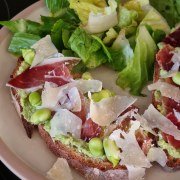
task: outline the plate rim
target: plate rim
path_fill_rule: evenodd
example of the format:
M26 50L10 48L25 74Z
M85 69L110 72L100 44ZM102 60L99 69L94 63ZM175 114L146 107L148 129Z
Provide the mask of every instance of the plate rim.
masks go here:
M1 137L0 138L0 159L3 164L18 177L21 179L35 179L42 180L46 179L45 177L30 167L28 165L9 149L5 142L3 141ZM33 11L43 6L44 5L44 1L43 0L39 0L26 8L11 19L14 20L20 18L25 18ZM4 27L2 27L0 31L0 42L2 42L6 37L7 33L9 33L9 31Z

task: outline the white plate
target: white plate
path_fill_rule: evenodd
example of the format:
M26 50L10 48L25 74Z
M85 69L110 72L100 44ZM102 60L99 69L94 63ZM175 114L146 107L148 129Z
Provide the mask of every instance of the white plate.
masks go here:
M10 95L9 90L5 85L9 78L12 72L16 65L16 58L10 55L7 51L8 44L11 36L9 32L4 27L0 32L0 98L0 157L3 163L10 169L18 176L22 179L45 179L46 172L50 169L54 162L55 162L56 158L48 149L45 144L40 137L37 132L34 133L32 139L30 139L27 137L21 122L16 112L11 99ZM123 93L115 84L116 74L112 71L106 68L102 67L91 73L95 76L94 77L103 81L105 87L112 89L119 94ZM159 166L155 166L152 168L147 170L145 178L147 180L161 180L159 179L168 180L178 180L180 176L180 172L170 173L163 171ZM44 6L43 2L41 0L23 11L14 18L28 18L34 20L39 20L40 14L45 15L47 14L47 10ZM138 100L138 104L142 112L145 107L147 107L150 101L150 97L146 98L141 98ZM74 179L80 179L82 178L73 171Z

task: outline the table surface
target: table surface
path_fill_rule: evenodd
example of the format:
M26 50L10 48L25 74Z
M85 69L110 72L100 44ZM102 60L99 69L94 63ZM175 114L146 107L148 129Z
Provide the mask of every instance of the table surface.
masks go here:
M8 20L10 19L27 7L36 2L38 1L36 0L0 0L0 21L4 20ZM0 160L0 180L11 180L9 179L15 180L19 180L18 176L17 178Z

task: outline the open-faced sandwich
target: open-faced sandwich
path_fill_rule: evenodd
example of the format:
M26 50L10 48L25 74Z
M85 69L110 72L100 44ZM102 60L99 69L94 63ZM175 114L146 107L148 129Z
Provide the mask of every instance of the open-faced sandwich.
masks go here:
M166 123L167 127L170 131L170 129L172 122L177 128L179 130L174 130L174 132L180 130L180 72L180 28L177 28L170 34L166 37L160 45L160 49L156 56L155 68L154 77L154 84L148 86L149 90L153 90L153 103L154 105L162 115L158 116L167 121L169 120L171 123ZM164 149L168 157L167 166L175 169L180 167L180 140L178 137L174 136L168 131L164 132L164 129L160 129L159 134L159 138L157 142L158 146Z
M146 1L132 0L122 5L119 1L112 0L106 1L72 0L57 4L49 0L45 1L51 12L51 17L41 16L42 24L26 20L19 20L0 23L8 27L14 34L9 47L9 51L19 56L18 62L10 80L7 84L10 88L14 103L29 138L31 138L34 129L38 130L50 150L58 157L63 158L61 166L68 167L68 164L75 169L87 179L102 180L106 179L139 180L143 178L146 169L151 167L154 160L165 168L176 170L180 168L180 88L180 74L179 70L180 60L180 28L176 28L169 34L170 29L165 19ZM143 95L142 90L149 80L153 80L154 71L154 82L147 88L154 93L152 102L141 116L135 104L138 97L117 95L110 89L105 89L102 82L93 78L89 71L103 64L119 72L116 84L133 95ZM57 171L56 166L48 173L53 177L53 172ZM153 70L155 57L156 55L155 67ZM157 53L158 45L160 49ZM60 176L64 173L61 171Z

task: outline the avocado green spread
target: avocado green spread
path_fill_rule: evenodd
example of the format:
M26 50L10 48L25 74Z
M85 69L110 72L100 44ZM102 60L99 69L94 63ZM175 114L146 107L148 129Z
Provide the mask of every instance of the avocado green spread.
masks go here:
M27 69L28 69L30 65L24 61L21 63L21 65L18 70L17 72L17 76L18 75L22 73Z
M158 145L163 149L167 150L169 154L170 155L175 158L180 158L180 149L176 149L168 143L167 143L162 139L161 138L158 142Z
M57 136L53 139L59 141L63 144L69 147L73 148L78 152L83 154L89 157L101 160L105 159L105 155L102 156L97 158L98 157L94 157L92 153L90 152L89 148L88 143L80 139L73 138L72 136L68 135L64 136L66 135L59 135ZM44 129L49 133L50 131L50 122L48 122L44 125Z
M36 108L30 104L29 99L28 101L28 96L24 91L20 90L18 93L20 97L20 104L22 107L22 114L27 121L30 121L30 119L32 115L36 110Z
M36 110L35 107L33 107L30 103L28 99L28 94L23 90L18 90L18 94L20 98L20 104L22 107L22 114L27 121L30 121L30 119L32 115L35 111ZM23 72L27 69L29 68L29 64L24 61L23 61L17 72L17 75L21 74Z

